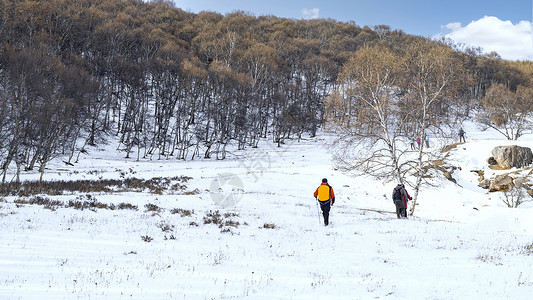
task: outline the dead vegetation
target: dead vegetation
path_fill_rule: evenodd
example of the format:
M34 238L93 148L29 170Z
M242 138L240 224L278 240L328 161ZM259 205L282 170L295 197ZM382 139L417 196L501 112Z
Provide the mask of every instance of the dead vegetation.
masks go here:
M192 216L190 215L194 214L194 210L187 210L179 208L176 208L169 211L173 214L180 214L181 217Z
M239 215L235 213L225 213L222 215L219 210L214 211L209 211L203 219L205 224L212 224L216 225L220 228L222 233L232 233L231 228L237 228L242 224L233 218L239 218ZM248 225L245 221L242 225Z
M169 178L157 177L146 180L145 179L131 178L119 179L84 180L64 181L60 180L50 181L27 181L20 183L6 183L0 184L0 196L18 196L25 197L46 194L44 195L54 196L77 192L84 193L102 193L125 192L147 192L160 195L165 193L170 194L177 194L194 195L200 192L196 189L192 191L187 190L186 182L193 178L185 176L179 176Z
M17 199L13 201L17 206L24 205L40 205L47 209L53 210L54 211L59 208L73 208L79 210L83 210L87 209L95 211L96 209L115 210L138 210L138 206L127 203L121 203L117 205L113 204L108 204L97 201L97 199L90 195L80 195L74 200L70 200L66 203L59 200L53 200L45 196L36 196L21 198Z
M264 229L275 229L276 227L276 225L272 223L265 223L263 226Z

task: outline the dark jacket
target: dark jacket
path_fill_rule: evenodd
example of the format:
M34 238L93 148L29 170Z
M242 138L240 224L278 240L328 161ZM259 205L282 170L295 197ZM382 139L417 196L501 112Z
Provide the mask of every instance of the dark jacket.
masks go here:
M412 200L412 198L408 193L404 186L401 186L399 185L395 187L393 191L393 196L398 188L400 191L401 198L400 205L401 208L407 208L407 202L408 200ZM394 201L394 198L393 199Z

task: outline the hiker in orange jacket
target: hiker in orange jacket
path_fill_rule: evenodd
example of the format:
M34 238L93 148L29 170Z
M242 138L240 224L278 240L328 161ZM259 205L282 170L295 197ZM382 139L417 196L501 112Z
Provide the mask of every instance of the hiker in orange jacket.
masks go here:
M323 178L321 184L314 193L314 197L317 199L320 204L321 209L323 213L324 220L324 224L327 226L329 223L329 214L331 206L335 203L335 195L332 187L328 183L326 178Z

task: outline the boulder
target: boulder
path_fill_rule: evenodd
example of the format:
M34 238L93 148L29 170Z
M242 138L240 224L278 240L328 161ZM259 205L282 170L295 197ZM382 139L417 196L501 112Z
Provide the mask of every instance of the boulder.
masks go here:
M506 174L502 174L504 175L498 175L490 182L489 191L490 192L502 191L506 191L513 186L513 178Z
M513 183L516 188L524 188L528 187L525 185L528 183L528 179L524 177L519 177L515 179L514 178L514 183Z
M489 188L491 184L491 180L487 179L485 179L479 182L478 186L484 189L489 189Z
M522 147L514 145L509 146L500 146L496 147L492 150L492 154L498 165L504 169L517 168L521 168L525 166L530 165L533 161L533 153L530 148L526 147Z

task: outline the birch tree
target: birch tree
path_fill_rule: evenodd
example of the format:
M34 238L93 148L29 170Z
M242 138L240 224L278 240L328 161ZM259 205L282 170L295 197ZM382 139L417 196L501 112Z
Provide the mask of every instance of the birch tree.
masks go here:
M439 159L440 151L425 151L425 146L422 142L415 152L408 150L406 141L416 135L422 137L429 132L445 135L447 119L454 106L454 95L466 81L463 70L461 57L454 54L452 50L436 43L424 42L415 43L401 56L383 46L366 47L360 50L348 61L339 77L340 79L336 93L327 102L327 121L345 135L336 142L338 152L334 155L344 169L357 170L380 179L405 183L414 188L414 194L411 215L413 214L419 192L424 180L432 169L432 160Z
M384 179L393 179L403 183L403 166L401 160L406 150L402 142L404 138L401 99L399 92L401 58L385 47L376 46L362 48L348 61L339 77L339 85L335 96L330 98L326 103L327 107L326 118L343 136L336 143L338 151L335 155L336 160L344 169L355 170L360 170L367 174ZM361 151L353 149L365 149Z
M422 138L430 132L434 134L446 136L449 131L445 128L448 124L452 124L454 104L457 94L468 81L465 73L463 57L444 45L433 41L421 40L411 44L405 54L406 59L402 68L405 73L402 77L402 88L406 94L405 103L410 112L408 116L409 121L417 131L413 133ZM422 142L418 148L417 158L409 163L411 167L411 173L415 178L415 182L411 184L414 189L414 194L410 214L413 215L417 202L419 191L428 172L432 171L431 160L441 159L441 153L435 151L429 152L425 151L425 146Z

